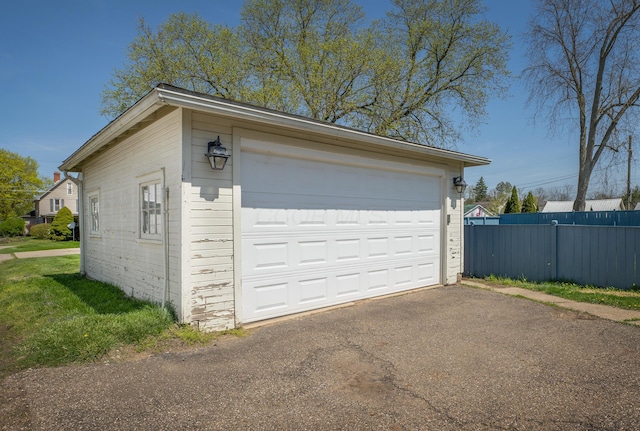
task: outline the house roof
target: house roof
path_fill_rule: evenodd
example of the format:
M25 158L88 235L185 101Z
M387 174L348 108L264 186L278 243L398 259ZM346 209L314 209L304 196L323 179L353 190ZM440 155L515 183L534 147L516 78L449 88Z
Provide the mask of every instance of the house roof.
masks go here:
M65 183L70 180L67 178L63 177L52 186L52 187L37 198L34 200L38 201L43 199L49 194L61 185Z
M606 211L621 210L623 207L622 198L617 198L615 199L585 200L585 211ZM548 201L544 207L540 212L572 212L574 201Z
M485 208L483 205L479 204L466 204L464 207L464 215L465 217L471 212L478 208L480 208L487 214L491 216L495 216L493 212Z
M486 158L420 144L407 142L380 136L339 125L220 98L183 89L165 84L159 84L131 107L93 136L59 166L62 171L80 172L85 161L102 151L118 143L150 124L169 110L177 108L185 108L214 113L222 116L239 119L296 130L301 130L334 139L366 144L368 150L392 154L396 152L412 153L461 162L465 166L477 166L490 164L490 160Z

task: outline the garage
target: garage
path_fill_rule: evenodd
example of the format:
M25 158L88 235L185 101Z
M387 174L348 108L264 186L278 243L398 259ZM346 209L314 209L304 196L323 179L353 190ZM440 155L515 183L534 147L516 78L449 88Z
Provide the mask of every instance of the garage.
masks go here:
M242 321L251 322L338 304L442 283L441 274L441 232L443 198L441 193L444 173L441 169L415 165L401 159L393 159L352 151L341 154L310 148L291 147L277 143L244 139L242 143L241 161L242 299Z
M118 118L88 140L61 165L61 171L78 174L74 180L78 187L81 234L80 272L91 278L118 286L129 296L171 305L180 321L206 331L220 331L272 318L423 287L456 284L463 271L463 191L465 169L490 164L486 158L416 143L407 142L354 129L160 84ZM155 232L145 230L146 201L139 198L150 185L163 192L157 203Z

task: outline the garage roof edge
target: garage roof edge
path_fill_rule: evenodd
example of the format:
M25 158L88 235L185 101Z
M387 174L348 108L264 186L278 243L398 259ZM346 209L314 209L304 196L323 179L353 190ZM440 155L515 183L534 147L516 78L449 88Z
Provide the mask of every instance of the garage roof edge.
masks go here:
M339 125L292 114L282 112L194 92L165 84L160 84L151 91L130 108L98 132L63 162L59 169L66 171L76 171L85 160L128 130L162 107L167 105L192 109L269 125L278 125L288 128L306 131L330 137L370 143L377 146L398 150L405 150L464 163L465 166L477 166L489 164L490 160L486 158L463 153L399 140L381 136Z
M59 167L60 171L77 172L81 171L80 167L82 163L111 142L152 114L165 105L158 97L155 88L144 96L137 102L95 134L65 160Z

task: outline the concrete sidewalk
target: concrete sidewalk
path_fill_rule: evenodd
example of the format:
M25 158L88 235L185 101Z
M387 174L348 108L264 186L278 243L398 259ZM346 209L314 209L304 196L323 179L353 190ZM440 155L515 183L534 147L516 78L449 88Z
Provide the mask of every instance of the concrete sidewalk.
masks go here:
M17 252L9 254L0 254L0 262L1 262L15 258L23 259L26 258L49 257L58 256L75 255L80 254L80 248L68 248L66 249L42 250L37 251L21 252Z
M629 310L606 305L587 303L574 301L551 295L518 287L497 285L485 283L480 280L463 279L462 284L465 285L490 290L508 295L528 298L539 302L556 305L560 307L582 312L605 319L640 326L640 310Z

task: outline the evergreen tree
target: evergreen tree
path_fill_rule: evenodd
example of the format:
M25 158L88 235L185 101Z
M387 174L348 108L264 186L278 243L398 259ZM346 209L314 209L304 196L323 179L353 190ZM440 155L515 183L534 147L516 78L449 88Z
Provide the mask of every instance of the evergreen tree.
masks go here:
M534 213L538 211L534 196L533 195L531 191L530 190L522 203L522 213Z
M67 226L74 221L73 215L70 209L65 206L59 210L54 218L50 227L50 238L59 241L64 240L68 240L72 237L72 232Z
M474 188L474 200L477 202L482 202L487 200L488 196L488 189L483 177L480 177L480 178Z
M515 186L513 186L510 198L509 199L506 203L504 211L505 214L514 213L520 213L521 211L519 198L517 192L517 190Z

